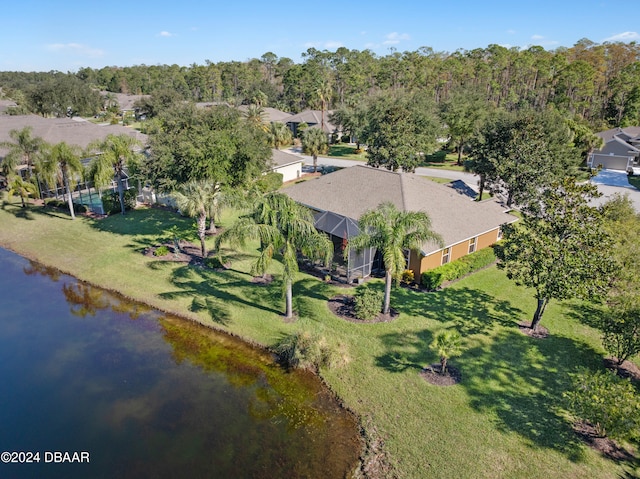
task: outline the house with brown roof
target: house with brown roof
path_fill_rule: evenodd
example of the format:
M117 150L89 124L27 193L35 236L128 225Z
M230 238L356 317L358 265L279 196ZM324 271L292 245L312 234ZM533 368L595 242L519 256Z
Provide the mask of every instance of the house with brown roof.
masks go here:
M604 145L600 150L596 150L590 154L587 163L589 167L594 168L601 167L605 169L628 171L633 167L637 167L640 160L640 127L627 127L611 129L595 134L604 140Z
M425 243L418 254L412 252L408 256L408 267L418 279L421 273L491 245L501 238L501 225L518 220L495 200L477 202L449 186L437 183L415 174L395 172L364 166L353 166L289 187L282 192L314 211L316 228L331 235L336 251L336 261L341 262L343 250L350 238L358 234L358 220L364 212L377 208L382 202L392 202L400 211L421 211L427 213L431 220L431 228L444 239L444 248L433 242ZM352 253L345 264L348 281L358 276L365 277L381 266L380 259L375 251L365 251L360 254Z

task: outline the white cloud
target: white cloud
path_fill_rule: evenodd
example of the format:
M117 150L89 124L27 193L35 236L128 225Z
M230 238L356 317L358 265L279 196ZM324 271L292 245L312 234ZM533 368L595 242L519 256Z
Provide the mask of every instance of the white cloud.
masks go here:
M394 45L398 44L402 41L411 39L409 38L411 37L407 34L400 34L396 32L391 32L393 33L390 33L385 36L386 40L382 43L385 45Z
M532 35L531 39L534 40L541 40L545 38L544 36L536 34Z
M513 29L509 29L505 32L512 35L517 33L517 31Z
M344 46L343 43L342 43L338 41L329 41L324 44L324 45L326 49L336 49Z
M307 49L311 48L320 49L325 49L330 50L339 48L344 46L343 42L335 41L329 41L321 42L318 41L314 42L306 42L303 46Z
M75 54L89 57L94 58L100 57L104 55L104 51L99 49L92 48L86 45L75 43L57 43L46 45L46 49L53 52L69 52Z
M626 32L620 33L604 39L603 42L621 42L640 41L640 34L636 32L631 32Z
M175 35L167 31L161 31L158 35L158 36L165 37L171 37L175 36Z

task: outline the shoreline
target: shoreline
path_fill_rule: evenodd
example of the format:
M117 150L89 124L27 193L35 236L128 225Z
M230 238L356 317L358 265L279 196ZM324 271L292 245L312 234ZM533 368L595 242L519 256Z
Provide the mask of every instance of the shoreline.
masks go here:
M138 303L164 314L170 315L182 320L207 328L215 333L243 343L257 350L270 356L273 363L277 365L277 355L271 348L256 341L233 332L224 330L212 324L206 324L197 317L161 307L125 294L116 288L106 286L81 278L57 265L48 264L33 256L19 251L0 241L0 247L27 260L55 270L62 274L73 278L78 281L128 301ZM339 407L353 418L358 427L357 433L360 440L360 449L358 462L354 467L352 474L354 477L356 471L365 472L367 461L367 452L371 447L371 443L377 439L375 433L375 425L371 425L367 428L363 417L346 404L343 398L339 396L318 370L311 370L311 372L334 399ZM363 479L370 477L364 473Z

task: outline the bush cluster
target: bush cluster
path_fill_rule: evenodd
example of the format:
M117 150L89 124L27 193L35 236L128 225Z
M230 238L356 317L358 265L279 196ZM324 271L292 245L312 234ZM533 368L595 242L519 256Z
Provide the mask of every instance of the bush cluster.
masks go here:
M425 160L426 162L437 163L442 163L445 161L447 152L441 150L429 155L425 155Z
M441 286L444 281L451 281L459 278L467 274L487 266L496 261L496 257L493 248L485 248L483 249L431 270L423 272L421 276L421 283L423 287L429 290L434 290Z
M568 408L577 419L589 422L595 429L598 435L620 440L640 440L640 400L633 385L629 380L617 377L613 372L607 371L592 372L584 369L573 375L572 381L573 389L563 394Z
M261 192L266 193L272 192L278 190L282 186L283 182L283 173L271 172L261 176L256 182L257 186Z
M121 212L121 210L118 191L110 191L102 194L102 201L105 214L109 215ZM130 210L136 207L136 197L135 190L129 189L130 190L125 190L124 195L125 210Z
M161 245L163 246L160 246L154 250L153 255L156 256L160 257L161 256L166 256L169 252L169 250L167 246L165 245Z
M384 299L384 292L369 285L362 285L357 287L354 295L355 307L355 314L358 319L369 321L377 317L381 313Z
M288 367L315 370L321 367L331 368L340 366L348 362L348 357L341 347L334 347L330 346L324 337L307 331L302 331L284 337L275 347L275 351L281 362Z

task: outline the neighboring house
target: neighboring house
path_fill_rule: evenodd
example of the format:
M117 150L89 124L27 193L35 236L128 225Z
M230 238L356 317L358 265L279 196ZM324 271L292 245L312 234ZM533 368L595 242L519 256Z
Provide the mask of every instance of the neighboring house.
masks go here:
M262 107L263 113L264 111L265 120L271 123L277 122L282 123L287 123L288 119L292 117L292 114L270 107ZM243 114L247 112L249 105L242 105L237 107Z
M307 110L289 117L284 121L291 130L294 136L297 136L298 127L301 123L305 123L310 127L323 128L323 131L329 135L336 132L336 127L329 121L329 117L332 111L324 111L324 115L321 110Z
M343 250L350 238L358 234L358 220L362 214L384 202L392 202L400 211L423 211L430 217L432 229L443 237L445 248L431 242L424 244L419 254L412 253L408 255L408 267L418 279L421 273L493 244L501 238L501 225L517 221L517 217L511 215L494 200L477 202L449 186L436 183L415 174L394 172L363 166L354 166L288 187L283 192L314 211L316 228L331 235L336 251L334 261L341 263ZM374 270L382 268L381 260L375 251L370 250L357 254L353 251L345 265L348 280L369 275Z
M283 176L283 182L291 181L301 177L302 173L303 158L277 149L272 149L272 166L270 171L282 174Z
M638 165L640 157L640 127L628 127L624 128L616 128L595 134L604 140L604 145L602 149L594 151L589 157L587 161L588 166L592 168L596 168L600 166L605 169L628 171L633 167Z
M105 139L108 134L125 134L138 140L145 147L147 142L147 135L143 134L136 130L118 125L97 125L80 118L45 118L35 115L22 115L18 116L0 115L0 142L13 142L10 136L11 130L21 130L26 127L32 127L32 136L41 138L49 144L56 144L61 142L85 148L93 141ZM4 157L8 150L0 148L0 158Z

